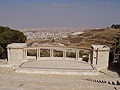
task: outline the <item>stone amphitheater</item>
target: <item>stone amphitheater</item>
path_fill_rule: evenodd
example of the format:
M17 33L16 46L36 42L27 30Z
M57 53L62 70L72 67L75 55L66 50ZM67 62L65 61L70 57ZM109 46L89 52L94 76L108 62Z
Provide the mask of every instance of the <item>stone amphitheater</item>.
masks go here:
M44 46L38 47L29 47L24 43L15 43L8 45L7 50L8 48L8 59L6 60L0 60L0 81L1 79L0 86L0 90L102 90L100 89L107 90L120 90L120 80L119 75L115 72L114 72L107 70L108 65L109 53L109 49L110 48L105 45L91 45L92 49L90 49L91 53L88 56L88 62L82 61L83 60L79 57L79 53L80 49L69 48L57 47L48 47ZM50 57L41 57L40 50L42 49L49 49L50 53ZM30 49L35 49L37 54L36 56L28 56L27 54L27 50ZM54 51L55 49L59 50L63 52L63 56L61 57L54 57ZM71 50L75 52L76 56L75 58L70 58L65 54L70 50Z

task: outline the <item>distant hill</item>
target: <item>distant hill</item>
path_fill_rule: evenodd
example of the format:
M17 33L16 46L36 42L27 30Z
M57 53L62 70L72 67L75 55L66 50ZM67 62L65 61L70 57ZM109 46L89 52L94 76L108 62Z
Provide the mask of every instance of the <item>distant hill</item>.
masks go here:
M48 27L44 28L30 28L22 29L23 32L27 32L25 31L30 32L28 31L32 32L30 31L37 32L68 32L80 30L84 30L82 28L76 27Z
M104 45L104 44L109 46L110 47L112 46L113 42L113 38L116 34L116 33L120 32L120 31L119 29L115 30L117 29L108 28L105 28L101 29L97 29L87 30L82 33L78 34L73 35L75 34L73 34L59 38L57 38L53 40L51 40L53 44L54 43L60 43L65 45L66 46L73 47L82 48L80 47L86 48L90 48L91 46L91 44L97 44Z

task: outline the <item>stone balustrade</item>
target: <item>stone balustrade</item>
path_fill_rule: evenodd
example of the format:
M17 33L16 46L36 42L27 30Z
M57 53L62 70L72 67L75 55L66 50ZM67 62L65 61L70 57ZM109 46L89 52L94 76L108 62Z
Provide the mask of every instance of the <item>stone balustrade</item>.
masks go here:
M71 48L62 47L58 47L50 46L52 47L48 46L50 47L44 46L32 47L28 47L26 43L12 43L14 44L10 44L7 46L8 56L8 63L10 64L14 64L21 63L27 61L28 61L28 56L27 54L29 49L37 50L36 51L37 54L34 57L35 60L41 60L46 57L42 57L41 55L41 51L42 49L49 50L49 57L47 57L48 60L52 60L54 57L56 61L56 57L54 55L54 50L62 51L62 55L63 53L62 57L59 57L60 60L66 59L70 58L68 59L80 60L80 51L81 49ZM108 67L109 53L109 49L110 51L109 47L108 47L105 45L92 45L92 47L91 45L92 49L83 49L81 50L89 50L90 52L88 56L89 59L88 60L89 63L95 66L97 67L95 68L102 69L106 68ZM71 58L67 56L68 52L74 52L76 57L75 58ZM31 57L33 57L32 55Z

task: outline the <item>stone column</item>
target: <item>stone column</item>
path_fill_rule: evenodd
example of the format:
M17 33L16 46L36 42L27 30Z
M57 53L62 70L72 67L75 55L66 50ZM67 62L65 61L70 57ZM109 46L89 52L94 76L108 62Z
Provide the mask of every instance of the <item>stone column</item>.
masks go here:
M7 53L8 57L7 61L11 60L10 55L11 57L11 51L9 47L7 50Z
M53 49L50 49L50 57L54 57L53 53Z
M27 48L25 52L26 54L26 60L27 58Z
M97 47L97 49L96 53L97 51L96 56L96 66L98 63L98 57L99 59L98 55L99 49Z
M66 58L66 50L64 50L63 53L63 58Z
M79 50L76 50L76 60L79 60Z
M25 61L25 49L23 49L23 58Z
M23 59L26 60L27 58L27 49L23 49Z
M38 61L39 53L39 49L37 49L37 59Z
M40 49L37 49L37 61L40 57Z
M89 57L88 61L91 65L91 55L89 53Z
M40 54L40 49L37 51L39 52L38 57L42 56Z

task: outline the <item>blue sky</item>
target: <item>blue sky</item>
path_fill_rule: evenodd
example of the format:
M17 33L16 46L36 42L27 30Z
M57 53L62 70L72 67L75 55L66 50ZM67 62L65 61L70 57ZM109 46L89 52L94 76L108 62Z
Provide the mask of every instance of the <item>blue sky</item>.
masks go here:
M14 28L25 28L44 27L72 27L91 28L97 28L110 26L112 23L119 24L120 22L120 0L0 0L0 26L6 26Z

